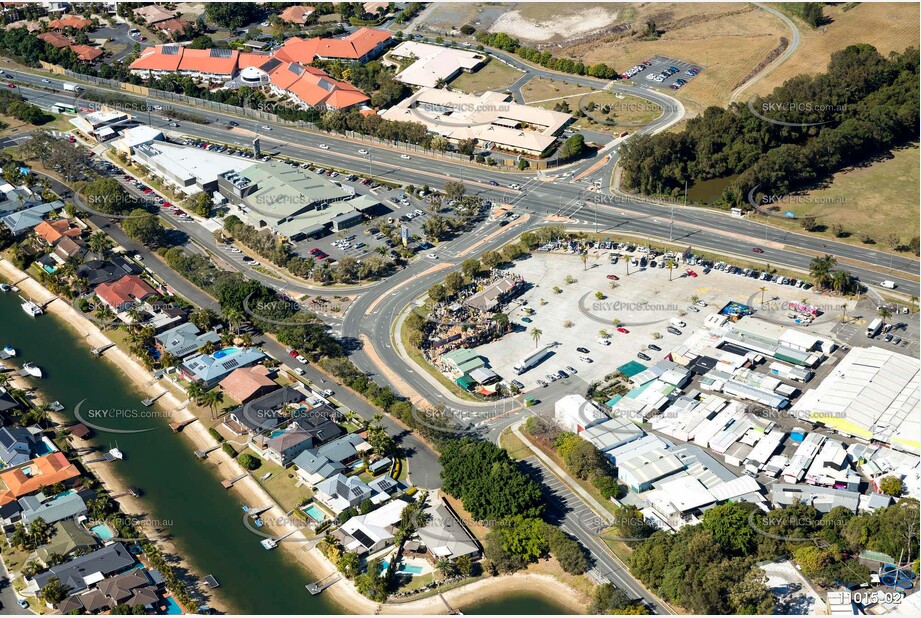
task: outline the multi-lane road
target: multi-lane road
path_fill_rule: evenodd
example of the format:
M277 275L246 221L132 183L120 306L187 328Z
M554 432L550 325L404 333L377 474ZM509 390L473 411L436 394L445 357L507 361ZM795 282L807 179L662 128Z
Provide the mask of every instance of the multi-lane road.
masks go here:
M518 174L412 153L412 160L401 159L401 151L283 125L267 125L263 122L171 103L162 105L206 115L213 124L203 125L184 121L177 130L158 111L150 111L149 122L163 130L224 144L248 145L258 135L265 151L327 167L368 174L396 183L439 187L449 180L463 181L468 191L495 202L512 204L522 216L516 223L503 228L493 221L479 221L473 231L438 246L439 260L421 257L388 279L352 289L325 289L292 280L279 287L278 281L250 270L247 274L268 285L310 295L355 293L357 297L339 324L341 335L355 342L367 341L373 351L356 344L349 355L361 370L406 395L404 384L431 404L443 404L477 415L483 408L448 396L399 353L392 335L393 326L407 306L468 257L477 257L510 241L522 233L561 219L570 227L605 233L626 233L675 242L702 250L738 255L774 266L806 270L813 255L827 253L838 257L855 276L872 285L885 278L897 282L900 292L918 295L918 261L905 257L794 233L711 210L664 205L589 189L589 181L599 180L604 188L618 156L613 148L598 158L546 174ZM560 508L561 524L591 550L598 564L614 581L640 597L649 598L643 587L613 561L594 533L579 523L581 510ZM46 108L56 103L87 105L63 90L60 79L11 71L23 97ZM439 485L437 457L414 436L389 420L388 427L412 454L413 482L425 488ZM215 302L131 242L114 226L107 230L120 242L139 251L151 267L178 291L197 304L214 307ZM656 101L667 111L646 131L660 130L680 119L684 111L671 96L645 90L630 93ZM198 247L217 255L222 254L209 230L195 223L181 226ZM342 401L366 417L374 409L342 387L336 393ZM551 478L546 478L557 506L579 500ZM298 364L269 338L262 343L273 356L294 368ZM515 416L504 418L483 432L489 439L497 440L499 430L513 421ZM606 163L580 181L571 181L603 159ZM317 383L325 378L308 367L308 376ZM359 146L372 153L370 159L358 153ZM522 185L521 191L506 187L513 182ZM754 246L765 251L761 254L752 254ZM240 125L229 130L230 120Z

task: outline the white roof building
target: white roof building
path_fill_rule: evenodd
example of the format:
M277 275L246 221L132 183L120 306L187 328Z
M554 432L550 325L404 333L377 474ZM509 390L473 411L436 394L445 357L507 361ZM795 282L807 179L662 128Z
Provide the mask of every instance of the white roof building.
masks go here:
M630 487L633 491L638 493L649 489L653 483L685 468L685 464L675 455L663 449L649 451L618 464L618 478Z
M814 432L807 435L800 444L791 458L787 467L783 472L783 477L786 483L797 483L801 481L805 475L806 471L813 462L826 438L822 435Z
M388 53L390 57L405 59L415 58L414 62L395 76L397 80L407 84L415 86L435 88L439 81L447 83L462 71L470 72L484 62L486 56L478 53L411 41L405 41Z
M587 428L604 421L609 418L594 402L590 402L580 395L573 394L563 397L555 403L555 421L570 432L580 433Z
M129 128L122 131L121 136L111 142L111 146L118 151L123 152L129 155L134 154L134 147L153 141L163 139L163 133L158 129L145 125L138 126Z
M751 451L746 458L746 463L756 466L760 469L768 462L780 446L787 434L779 430L775 430L766 434Z
M516 103L511 100L511 96L500 92L487 91L479 95L470 95L445 89L435 89L426 87L380 114L384 120L424 123L430 132L442 135L455 142L476 138L481 144L491 143L506 150L531 154L539 154L547 150L556 140L556 136L571 119L569 114Z
M581 437L593 444L599 451L606 452L619 447L643 436L645 432L638 426L625 418L612 418L589 426L580 433Z
M617 465L650 451L664 449L670 445L656 435L646 435L642 437L624 444L618 447L605 451L604 454L613 464Z
M409 504L405 501L397 499L392 501L377 509L366 514L354 516L343 525L341 530L354 539L346 545L346 550L363 553L362 548L369 552L375 551L389 544L393 539L393 528L400 520L403 509Z
M820 422L847 435L886 443L897 449L914 453L921 453L921 417L918 413L921 396L921 363L919 359L874 346L867 348L854 347L818 386L805 392L792 409L794 415L811 422Z

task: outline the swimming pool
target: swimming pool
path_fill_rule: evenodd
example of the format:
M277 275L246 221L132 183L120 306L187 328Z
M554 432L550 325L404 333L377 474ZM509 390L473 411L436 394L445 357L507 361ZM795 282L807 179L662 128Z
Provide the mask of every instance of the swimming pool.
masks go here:
M56 450L53 445L47 437L43 437L41 441L35 443L34 448L36 456L42 456L50 454Z
M213 358L218 359L223 358L232 354L236 353L239 349L236 347L228 347L217 351L213 353Z
M105 541L112 539L115 535L114 531L106 524L98 524L91 527L90 530L93 534L102 540Z
M423 573L423 568L419 566L402 564L396 568L396 573L401 574L406 574L417 575ZM390 563L384 560L381 565L381 572L385 572Z
M169 615L180 615L183 613L181 608L171 596L167 596L162 600L166 608L165 614Z
M322 510L314 504L311 504L302 510L312 519L318 523L323 522L326 518L326 517Z

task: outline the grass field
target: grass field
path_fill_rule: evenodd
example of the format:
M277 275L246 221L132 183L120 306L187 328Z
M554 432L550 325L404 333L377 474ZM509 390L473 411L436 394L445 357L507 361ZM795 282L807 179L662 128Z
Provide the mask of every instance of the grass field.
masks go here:
M294 473L273 463L258 457L250 449L241 452L246 452L262 461L262 465L251 474L257 481L286 512L293 509L304 499L312 497L312 491L306 486L295 486L298 479ZM268 472L273 473L265 482L260 479Z
M821 73L825 70L833 52L857 43L871 44L883 55L912 46L917 47L919 39L919 6L915 3L884 2L880 3L860 3L844 12L844 5L831 6L826 3L823 7L824 13L832 22L817 29L813 29L794 18L800 27L801 39L800 45L792 56L768 75L745 91L745 98L758 94L764 95L787 80L797 75Z
M748 4L712 3L645 3L633 5L630 22L633 30L642 30L647 21L654 21L662 33L657 41L645 41L633 36L612 34L569 46L555 53L591 64L603 62L625 69L656 54L700 65L706 69L675 95L683 102L690 113L698 113L711 104L725 105L733 88L778 45L781 36L789 36L787 29L779 19Z
M563 100L567 101L571 111L576 111L581 106L588 106L592 101L597 107L593 112L586 112L592 116L576 118L569 128L577 129L588 129L594 131L610 133L619 133L625 130L645 125L661 116L663 110L659 106L638 97L627 95L622 98L615 97L611 92L595 91L590 94L573 96L565 99L546 101L536 104L540 107L552 110L556 104ZM606 116L601 109L603 105L609 105L611 110ZM605 125L602 120L616 121L616 125Z
M491 60L474 73L462 73L450 83L451 88L468 93L475 94L491 90L503 91L521 77L523 73L500 61Z
M796 199L781 204L781 210L790 210L799 216L815 216L819 225L829 227L834 223L841 224L850 235L839 240L862 245L857 233L866 233L876 241L871 247L880 250L890 250L885 238L894 233L904 242L918 233L919 210L916 189L919 184L919 160L921 152L916 146L894 152L892 158L877 162L865 167L852 169L836 174L827 187L811 191ZM772 219L779 226L802 231L801 225L794 221ZM830 228L815 234L833 239Z
M539 77L535 77L524 84L521 88L522 95L526 103L531 103L547 101L552 104L566 97L572 97L581 96L593 92L590 87L567 83L553 79L547 79ZM570 99L570 104L572 107L574 99Z

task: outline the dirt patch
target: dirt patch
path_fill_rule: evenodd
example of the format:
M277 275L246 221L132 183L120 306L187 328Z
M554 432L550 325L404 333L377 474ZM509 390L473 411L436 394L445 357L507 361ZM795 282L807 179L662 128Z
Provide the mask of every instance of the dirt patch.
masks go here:
M616 22L622 11L605 4L526 3L500 16L490 28L490 32L502 32L526 42L546 43L559 39L568 39L602 29Z

